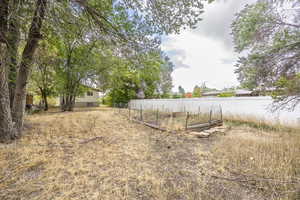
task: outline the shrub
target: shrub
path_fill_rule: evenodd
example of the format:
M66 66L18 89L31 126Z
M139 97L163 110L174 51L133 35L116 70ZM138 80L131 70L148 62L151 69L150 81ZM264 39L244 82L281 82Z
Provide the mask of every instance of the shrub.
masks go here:
M235 93L233 92L224 92L220 94L219 93L218 97L231 97L235 96Z

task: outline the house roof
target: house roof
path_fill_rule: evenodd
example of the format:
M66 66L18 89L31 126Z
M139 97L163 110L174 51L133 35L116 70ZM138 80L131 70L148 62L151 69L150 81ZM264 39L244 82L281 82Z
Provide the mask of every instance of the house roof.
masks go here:
M94 87L82 84L82 86L88 89L90 89L94 91L101 92L101 90L97 88L94 88Z
M235 91L235 94L238 95L245 95L250 94L248 95L252 94L252 91L249 90L239 89Z
M219 91L209 91L211 92L207 92L203 93L203 96L218 95L222 93Z

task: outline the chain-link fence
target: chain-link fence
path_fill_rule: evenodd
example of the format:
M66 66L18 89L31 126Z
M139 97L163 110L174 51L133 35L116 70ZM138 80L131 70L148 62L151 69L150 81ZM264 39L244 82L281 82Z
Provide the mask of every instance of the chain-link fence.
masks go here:
M114 107L115 112L119 114L127 117L131 120L137 122L142 123L153 128L165 131L195 130L203 130L208 129L212 127L222 125L223 121L222 110L221 106L215 106L205 107L197 106L199 107L194 107L187 105L186 107L181 105L181 108L172 109L172 107L163 105L153 104L152 105L147 102L147 100L135 100L127 104L115 104Z

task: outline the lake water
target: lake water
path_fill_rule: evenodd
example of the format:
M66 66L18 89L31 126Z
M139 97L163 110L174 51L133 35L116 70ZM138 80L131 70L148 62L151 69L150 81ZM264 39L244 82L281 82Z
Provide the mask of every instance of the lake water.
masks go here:
M208 97L204 97L202 98L196 98L174 99L155 99L135 100L131 100L130 104L131 108L140 109L140 108L147 109L158 109L163 111L176 112L183 112L185 111L197 113L198 112L208 112L211 108L215 112L219 112L221 106L223 115L236 115L248 117L253 117L268 121L274 123L279 122L283 124L296 125L300 125L300 105L292 112L284 110L273 113L269 110L272 103L272 97L232 97L228 98Z

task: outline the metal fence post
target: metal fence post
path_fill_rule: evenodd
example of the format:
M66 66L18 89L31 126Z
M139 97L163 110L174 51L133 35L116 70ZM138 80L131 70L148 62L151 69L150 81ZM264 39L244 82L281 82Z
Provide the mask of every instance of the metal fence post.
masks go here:
M158 126L158 123L159 111L157 107L156 114L156 123Z
M129 104L128 107L128 113L129 117L128 115L130 121L131 119L131 109Z
M188 128L188 122L189 116L189 112L187 112L186 120L185 129L186 131Z
M223 121L223 117L222 108L220 104L220 115L221 121Z
M143 121L143 113L142 106L141 104L140 111L140 120Z

